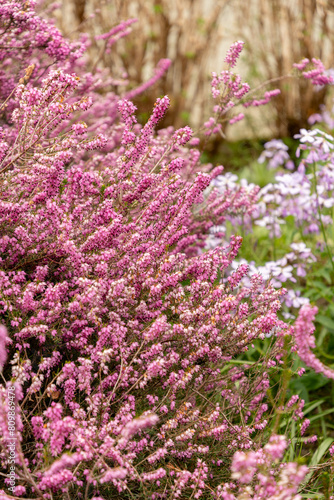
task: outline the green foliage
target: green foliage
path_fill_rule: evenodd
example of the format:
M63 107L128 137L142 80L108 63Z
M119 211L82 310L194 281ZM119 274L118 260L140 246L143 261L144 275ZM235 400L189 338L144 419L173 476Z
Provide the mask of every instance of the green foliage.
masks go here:
M280 368L271 374L271 391L269 395L273 409L273 418L268 427L268 432L278 431L285 434L291 442L285 457L287 461L294 461L308 465L311 469L304 482L304 489L301 493L302 498L329 498L333 487L333 463L328 460L328 450L334 441L334 381L305 367L296 353L287 351L287 356ZM254 263L257 267L264 266L266 262L281 259L291 251L290 243L303 242L311 249L317 260L309 265L308 271L305 277L297 277L296 284L286 282L286 286L300 291L302 296L309 298L310 302L318 307L319 312L316 317L315 328L316 347L313 352L326 366L334 368L334 274L332 261L334 254L334 223L319 235L313 234L303 234L302 228L298 227L293 216L288 216L281 227L282 233L279 238L272 238L266 228L252 224L252 230L248 232L243 231L243 244L238 257ZM257 159L263 148L262 141L224 144L215 160L225 166L225 171L229 171L248 181L263 187L274 181L276 172L264 164L257 163ZM306 444L306 437L300 435L300 424L291 418L279 414L279 404L284 404L295 394L305 401L304 414L311 422L306 435L316 434L319 439L315 442ZM254 342L254 347L230 363L230 367L246 362L251 366L259 364L269 349L270 339ZM288 138L283 141L288 145L291 158L294 160L298 141ZM235 227L226 222L226 238L235 233ZM283 307L282 312L288 312L297 315L297 311ZM330 208L325 214L331 215L334 222L334 211ZM300 377L297 373L302 368L306 368L306 372ZM213 161L207 154L203 161Z

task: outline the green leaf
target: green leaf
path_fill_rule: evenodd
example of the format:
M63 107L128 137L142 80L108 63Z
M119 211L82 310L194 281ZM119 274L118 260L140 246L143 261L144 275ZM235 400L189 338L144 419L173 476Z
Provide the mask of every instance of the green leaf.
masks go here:
M321 443L316 451L313 455L309 464L309 466L314 466L320 463L321 459L323 456L327 451L333 442L334 438L330 437L327 438L326 437L322 443Z
M332 280L331 278L330 271L325 268L322 268L317 271L316 275L318 275L322 277L326 280L328 284L332 284Z
M311 373L306 374L302 377L302 381L306 387L309 391L313 391L318 389L328 384L329 383L329 379L324 376L324 375L311 372Z
M334 408L330 409L329 409L322 412L309 418L310 422L312 422L324 416L334 412Z
M291 444L289 450L289 461L293 461L295 456L295 446L294 439L296 435L296 423L297 422L293 421L291 427L289 435L290 441L291 439Z
M322 281L318 280L313 280L308 283L308 285L316 289L323 291L328 291L328 288Z
M316 451L313 455L309 464L309 467L315 466L319 464L323 456L331 445L333 443L334 439L330 437L324 439L324 440L319 446ZM304 481L304 485L307 485L315 471L311 470L306 476Z
M307 403L308 403L310 398L309 397L308 390L306 386L301 379L292 379L289 384L289 388L291 389L293 394L298 394L301 399L302 399Z
M61 183L59 189L61 194L64 191L65 187L68 183L67 177L66 179L65 177ZM23 191L20 195L20 199L21 197L21 196L23 193Z
M321 493L309 493L305 494L299 494L299 495L301 498L312 499L310 498L321 499L326 497Z
M316 399L312 396L312 392L315 391L329 383L329 379L322 375L311 372L304 375L300 378L292 379L289 384L289 388L290 388L293 394L298 394L300 398L305 400L306 404L312 399Z
M326 316L319 314L316 317L315 321L326 327L327 329L333 331L334 333L334 320Z
M303 411L304 415L305 415L319 406L326 401L323 399L322 399L317 401L313 403L312 403L303 409Z

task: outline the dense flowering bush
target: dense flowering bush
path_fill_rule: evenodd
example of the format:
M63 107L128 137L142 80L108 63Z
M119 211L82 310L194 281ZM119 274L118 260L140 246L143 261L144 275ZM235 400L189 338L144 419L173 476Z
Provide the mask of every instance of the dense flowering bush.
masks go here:
M238 186L221 191L212 183L223 169L201 164L197 141L189 127L154 131L170 105L167 96L158 99L146 125L138 126L132 102L107 89L102 96L100 74L85 74L80 58L86 44L68 44L54 27L35 13L33 2L1 2L1 34L2 88L0 162L0 250L1 260L0 283L0 364L4 383L0 390L0 420L1 464L9 473L1 477L1 499L24 497L40 499L81 498L230 498L251 493L251 489L241 490L259 468L254 498L263 498L271 491L293 499L306 470L290 463L273 472L267 468L271 459L282 459L286 443L275 437L263 448L255 437L267 427L271 409L266 401L270 371L282 365L288 334L294 331L277 316L283 291L267 285L259 274L253 274L247 285L239 286L249 267L241 264L233 273L229 270L236 257L243 238L233 235L227 245L203 252L210 228L251 215L259 188ZM253 342L275 332L275 342L257 366L228 364L234 357L245 352ZM302 403L297 397L282 410L298 422L303 418ZM237 44L230 51L226 60L232 68L241 46ZM229 465L234 454L232 470L236 485L229 484ZM237 99L231 78L225 82ZM244 465L249 459L253 465L247 474ZM115 84L114 80L106 78L106 86Z
M232 478L238 480L239 484L239 488L233 483L224 485L223 489L220 493L222 498L225 500L245 499L243 500L254 499L258 500L269 498L277 499L282 498L293 498L296 500L302 497L297 494L299 485L303 480L308 470L304 465L299 466L295 463L286 463L276 467L282 459L287 446L286 438L283 436L277 436L273 435L265 446L256 451L240 452L234 454L232 466ZM253 488L249 486L245 487L243 485L252 483L253 480Z

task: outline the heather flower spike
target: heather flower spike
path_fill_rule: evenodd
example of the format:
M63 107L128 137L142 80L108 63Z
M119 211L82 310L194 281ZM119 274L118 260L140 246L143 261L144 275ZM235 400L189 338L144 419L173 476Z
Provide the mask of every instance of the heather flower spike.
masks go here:
M298 317L294 325L294 329L293 333L295 341L295 348L298 352L298 354L301 359L308 367L312 368L315 372L324 374L328 378L334 379L334 370L327 367L319 360L310 349L315 348L315 340L313 335L315 328L313 322L318 309L309 305L305 305L300 309Z
M7 357L6 344L8 343L9 339L7 335L7 331L6 328L2 325L0 325L0 370L2 370L6 361Z

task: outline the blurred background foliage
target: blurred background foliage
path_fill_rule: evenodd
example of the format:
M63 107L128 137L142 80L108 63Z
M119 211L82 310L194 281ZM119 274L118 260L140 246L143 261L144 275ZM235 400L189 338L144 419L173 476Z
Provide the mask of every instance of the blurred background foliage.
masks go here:
M126 72L129 76L129 83L124 92L150 78L160 59L169 58L173 62L165 77L149 90L135 100L138 107L141 120L145 121L157 95L168 94L171 99L171 108L164 124L179 127L187 123L197 128L210 116L212 105L210 93L210 80L212 71L220 72L224 67L224 54L231 43L238 39L246 41L241 62L237 68L244 79L254 87L266 81L279 80L272 83L272 88L279 88L281 92L265 110L247 112L248 119L225 131L230 139L291 136L307 125L307 118L318 110L328 97L328 89L315 89L305 79L285 78L293 73L292 64L306 58L321 58L326 68L332 68L334 55L334 0L211 0L75 0L66 0L52 6L55 19L64 34L70 37L77 37L79 32L88 32L92 41L87 65L91 68L109 68L114 78L120 77ZM138 22L133 25L131 34L120 40L108 51L104 40L95 40L95 36L107 32L122 20L137 18Z

